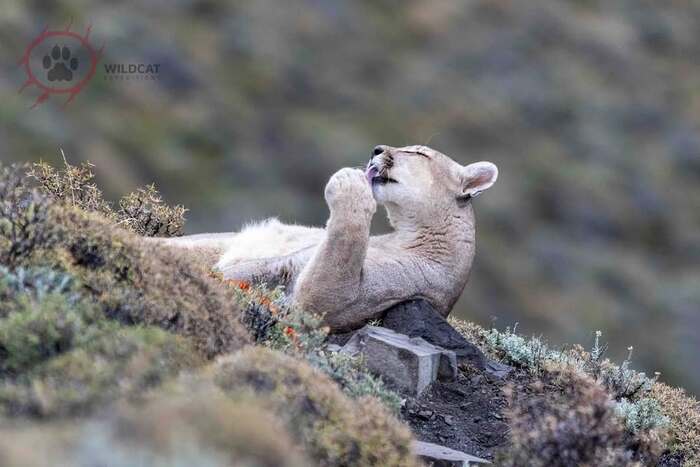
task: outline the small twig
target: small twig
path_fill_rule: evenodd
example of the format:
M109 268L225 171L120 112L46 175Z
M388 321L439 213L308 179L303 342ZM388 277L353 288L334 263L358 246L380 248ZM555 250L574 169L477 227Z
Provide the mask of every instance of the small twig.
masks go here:
M66 175L68 176L69 180L69 186L70 184L72 203L72 204L74 208L76 204L75 202L74 185L72 176L70 170L69 171L70 166L67 161L67 159L64 152L62 148L59 148L65 165L66 167Z

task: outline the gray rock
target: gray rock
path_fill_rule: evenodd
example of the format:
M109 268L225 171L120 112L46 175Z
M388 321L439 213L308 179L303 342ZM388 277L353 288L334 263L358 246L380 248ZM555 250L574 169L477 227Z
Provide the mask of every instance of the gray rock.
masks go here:
M328 352L334 353L338 352L343 348L339 345L335 344L327 344L325 348Z
M431 343L444 349L454 351L459 362L468 362L476 367L498 378L502 378L510 372L511 368L505 365L488 360L478 347L468 341L456 330L425 300L411 300L395 305L386 312L383 321L385 327L410 337L420 337Z
M427 463L435 467L467 467L490 463L489 461L446 447L431 443L419 441L412 442L412 449L415 455L419 457Z
M362 354L369 370L379 375L392 386L401 391L414 396L418 395L437 379L446 380L453 380L457 374L456 354L433 345L421 338L412 338L385 328L372 326L366 326L354 334L340 352L353 355Z

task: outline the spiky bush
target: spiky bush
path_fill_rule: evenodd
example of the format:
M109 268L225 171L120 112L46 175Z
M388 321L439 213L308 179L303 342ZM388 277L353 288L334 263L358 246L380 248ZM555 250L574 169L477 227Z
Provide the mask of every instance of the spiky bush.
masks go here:
M56 239L56 232L50 228L45 228L51 213L51 203L46 197L40 194L38 190L29 188L24 177L26 166L0 166L0 264L12 266L29 255L40 246L51 247Z
M44 162L33 163L26 175L35 181L40 191L51 200L87 211L100 213L107 218L116 220L116 216L108 202L104 200L101 190L93 183L94 175L91 170L93 166L88 161L75 166L68 163L64 156L64 169L57 169Z
M172 208L165 203L153 184L144 188L140 188L122 198L119 202L119 208L117 212L118 223L125 225L134 232L140 235L155 237L168 237L179 236L183 234L185 208L179 205Z
M182 235L184 226L186 209L179 205L171 207L164 203L161 196L152 184L128 194L120 199L116 209L104 199L101 190L95 185L92 165L88 162L75 166L68 163L64 156L64 167L58 170L45 162L33 163L28 174L38 185L39 191L52 200L61 204L79 208L85 211L98 213L114 224L143 236L168 237Z

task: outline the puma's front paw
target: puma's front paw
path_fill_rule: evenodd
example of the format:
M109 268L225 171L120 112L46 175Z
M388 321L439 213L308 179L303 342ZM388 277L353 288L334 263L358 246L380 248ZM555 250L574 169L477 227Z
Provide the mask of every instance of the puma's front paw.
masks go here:
M333 175L326 186L325 191L325 198L331 212L346 215L360 215L365 216L368 221L376 210L376 202L374 199L371 188L363 171L357 169L347 168L343 168Z

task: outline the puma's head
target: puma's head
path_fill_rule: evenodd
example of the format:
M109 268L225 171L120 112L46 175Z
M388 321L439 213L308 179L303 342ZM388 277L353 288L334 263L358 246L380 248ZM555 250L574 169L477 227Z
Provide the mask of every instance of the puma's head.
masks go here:
M478 162L463 166L441 153L425 146L410 146L399 148L382 145L374 148L366 170L367 177L372 186L372 190L376 201L386 207L392 224L407 222L411 224L420 223L430 223L437 213L465 209L471 199L492 186L498 177L498 168L492 162Z

